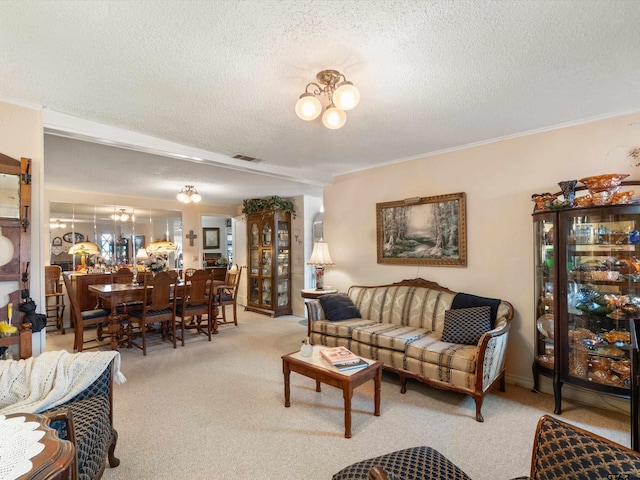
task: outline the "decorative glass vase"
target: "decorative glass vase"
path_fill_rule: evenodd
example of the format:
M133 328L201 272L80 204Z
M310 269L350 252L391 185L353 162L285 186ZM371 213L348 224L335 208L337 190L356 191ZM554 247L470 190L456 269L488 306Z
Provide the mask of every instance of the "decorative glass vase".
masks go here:
M564 197L565 201L567 201L572 208L575 202L575 191L577 183L577 180L570 180L568 181L562 181L558 183L560 187Z

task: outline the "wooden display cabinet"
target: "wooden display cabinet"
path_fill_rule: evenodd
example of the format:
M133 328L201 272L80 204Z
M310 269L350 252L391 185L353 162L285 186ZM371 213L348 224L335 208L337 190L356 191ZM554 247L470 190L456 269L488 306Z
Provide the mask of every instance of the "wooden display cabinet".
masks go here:
M562 413L562 387L565 383L604 394L627 398L632 397L632 411L638 410L637 395L631 396L633 379L638 374L635 348L631 336L631 323L640 319L640 205L607 205L602 206L535 212L533 216L534 225L535 297L535 354L533 366L534 390L539 390L539 374L553 379L556 415Z
M290 233L291 227L291 215L287 212L276 210L255 213L247 216L248 240L248 294L246 310L275 316L291 314L291 273L290 269L291 253Z

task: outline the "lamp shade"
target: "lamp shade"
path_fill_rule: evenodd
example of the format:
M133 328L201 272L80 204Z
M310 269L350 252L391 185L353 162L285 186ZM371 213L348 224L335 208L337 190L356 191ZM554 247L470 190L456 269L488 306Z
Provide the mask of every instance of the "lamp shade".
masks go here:
M136 254L136 259L145 259L149 257L145 248L139 248Z
M177 248L173 242L169 241L160 241L156 242L153 242L148 245L146 249L146 253L166 253L176 251Z
M344 111L352 110L359 103L360 95L358 89L350 82L346 81L339 84L333 95L333 102L336 107Z
M328 244L325 242L315 242L314 244L312 253L307 265L314 266L335 266L335 264L331 258L328 247Z
M322 106L320 102L313 94L309 93L303 93L300 97L295 106L295 111L299 118L309 121L314 119L318 117L322 110Z
M82 242L75 244L71 247L68 252L69 254L88 255L99 254L100 252L99 246L92 242Z
M322 117L322 121L325 127L332 129L338 129L342 127L346 122L346 114L342 109L337 108L332 104L327 107Z

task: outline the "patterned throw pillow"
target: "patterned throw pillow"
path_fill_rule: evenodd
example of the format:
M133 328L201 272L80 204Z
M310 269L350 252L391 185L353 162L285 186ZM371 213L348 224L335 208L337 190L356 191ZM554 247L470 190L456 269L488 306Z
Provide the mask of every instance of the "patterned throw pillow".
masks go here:
M356 318L361 318L361 315L357 308L347 294L329 294L318 297L325 315L325 318L330 321L335 321Z
M476 345L482 335L491 329L491 324L490 320L491 310L489 306L458 309L446 310L442 337L442 341L449 343Z

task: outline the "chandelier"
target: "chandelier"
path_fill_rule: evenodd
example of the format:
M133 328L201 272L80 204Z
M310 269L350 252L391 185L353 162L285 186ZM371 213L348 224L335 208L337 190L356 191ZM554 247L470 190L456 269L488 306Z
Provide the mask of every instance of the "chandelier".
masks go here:
M119 209L119 212L117 212L111 215L110 218L116 221L120 221L124 222L128 220L131 216L125 212L125 209Z
M187 204L192 202L197 203L201 201L201 196L198 192L195 187L190 185L186 185L180 192L177 196L177 199L182 202Z
M339 129L346 123L346 111L353 109L359 103L360 95L358 89L342 74L335 70L323 70L316 75L317 83L312 82L307 85L305 91L296 103L295 110L299 118L309 121L318 117L322 111L322 104L318 98L323 92L329 103L322 116L323 125L330 129ZM311 86L315 87L310 93L309 89Z

